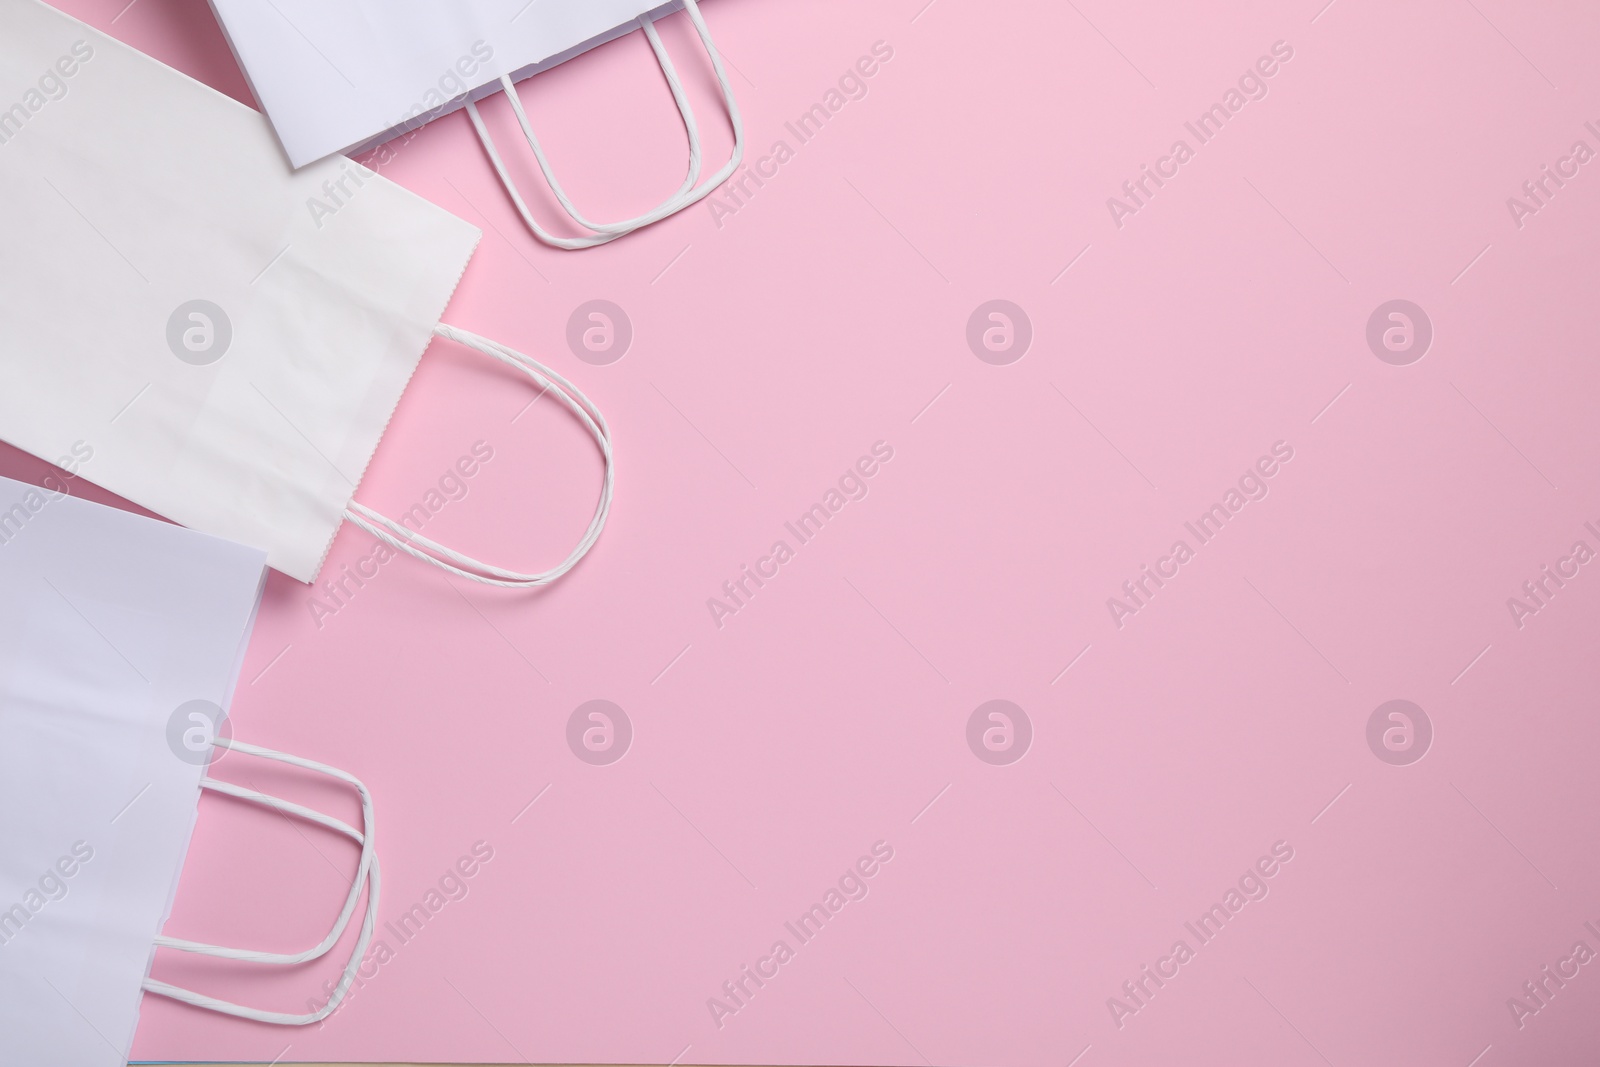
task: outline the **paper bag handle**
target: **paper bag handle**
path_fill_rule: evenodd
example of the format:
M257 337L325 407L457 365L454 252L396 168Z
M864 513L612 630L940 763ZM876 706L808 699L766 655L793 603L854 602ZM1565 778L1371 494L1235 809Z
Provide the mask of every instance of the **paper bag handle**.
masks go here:
M605 465L601 494L590 522L580 542L558 566L546 571L528 574L493 566L447 548L352 499L343 517L384 543L447 572L482 584L514 588L538 587L555 581L574 567L597 541L609 516L614 484L614 466L609 427L600 412L577 387L553 370L508 347L478 335L442 323L435 327L435 334L474 349L520 371L574 414L599 444Z
M148 977L143 981L143 990L211 1011L267 1023L286 1025L305 1025L323 1020L339 1006L355 977L373 933L379 903L381 876L375 849L375 821L371 795L363 783L348 773L313 761L220 736L213 742L219 747L295 766L334 778L355 787L361 797L363 830L358 830L337 819L295 803L206 776L200 786L318 824L350 838L362 846L358 870L343 907L331 930L318 945L298 953L279 953L214 945L157 935L155 946L218 958L276 965L293 965L322 957L344 934L363 889L369 885L366 910L356 945L329 1000L320 1010L307 1014L273 1012L239 1005Z
M519 214L536 237L550 246L570 250L602 245L667 217L703 199L730 177L743 158L743 131L741 115L719 53L694 0L683 0L684 6L710 58L734 134L734 148L728 163L699 188L694 188L700 172L702 152L694 116L670 58L655 29L653 19L643 15L638 21L653 49L676 102L689 139L690 155L688 176L675 194L652 210L634 218L611 223L595 223L579 212L553 172L510 78L504 75L499 79L537 163L556 198L573 222L596 233L570 239L553 235L538 224L516 187L473 101L464 105L479 139Z

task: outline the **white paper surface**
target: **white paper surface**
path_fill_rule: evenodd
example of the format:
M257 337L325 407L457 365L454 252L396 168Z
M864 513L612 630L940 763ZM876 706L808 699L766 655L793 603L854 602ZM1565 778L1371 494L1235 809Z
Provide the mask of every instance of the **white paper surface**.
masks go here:
M347 160L335 159L293 172L260 114L34 0L0 0L0 202L12 205L0 245L0 438L52 462L82 440L96 450L84 476L176 522L266 550L271 565L302 581L313 580L360 479L479 237L476 228Z
M271 120L296 168L335 153L360 151L492 92L500 75L523 79L635 28L642 14L663 15L682 6L680 0L487 0L283 0L212 0L213 7L258 100Z
M131 1045L155 937L166 920L195 820L203 765L180 758L169 745L169 721L181 704L203 699L226 709L266 576L262 552L167 524L0 478L0 754L0 1064L34 1067L121 1067Z

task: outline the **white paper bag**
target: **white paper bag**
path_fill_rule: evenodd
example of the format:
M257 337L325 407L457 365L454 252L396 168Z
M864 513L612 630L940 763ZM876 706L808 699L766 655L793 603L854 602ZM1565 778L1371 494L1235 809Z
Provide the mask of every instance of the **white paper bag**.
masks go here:
M419 0L212 0L213 8L258 100L271 120L294 166L299 167L334 153L357 153L465 106L493 164L525 222L542 241L563 248L592 248L668 216L702 199L729 177L742 159L742 124L725 69L694 0L456 0L448 4ZM513 84L635 29L642 29L655 52L683 120L689 143L689 171L682 186L655 208L632 219L596 223L580 213L557 180L518 101ZM652 23L679 8L686 10L704 45L721 88L736 142L729 162L699 187L701 152L697 125L673 66ZM530 148L569 220L590 232L577 237L554 236L536 221L508 174L472 102L502 89L510 100Z
M265 559L260 551L6 479L0 479L0 705L0 1064L32 1067L122 1065L134 1036L142 987L172 901L193 827L213 734L233 691L265 579Z
M460 0L448 4L422 0L213 0L213 7L256 97L273 123L294 166L298 167L336 153L350 154L382 142L416 124L460 108L468 97L495 91L502 74L520 80L636 28L640 16L659 17L681 7L681 0L663 4L640 0Z
M474 579L502 584L542 584L565 572L597 538L611 499L610 451L603 418L569 383L517 353L438 323L480 235L474 227L348 160L337 158L292 171L260 114L36 0L0 0L0 201L13 206L0 245L0 438L48 460L66 453L77 440L94 447L93 481L183 525L264 549L270 565L302 581L313 581L341 523L348 516L391 544ZM608 462L605 486L585 540L560 567L532 576L490 567L447 552L352 502L353 495L424 349L437 334L474 347L524 373L576 414L599 442Z

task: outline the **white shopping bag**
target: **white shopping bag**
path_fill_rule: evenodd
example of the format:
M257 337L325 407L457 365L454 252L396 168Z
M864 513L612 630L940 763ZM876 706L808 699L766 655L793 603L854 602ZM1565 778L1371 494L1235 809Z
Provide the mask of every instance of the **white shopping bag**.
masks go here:
M0 712L0 1064L34 1067L121 1067L133 1040L142 986L151 991L270 1022L312 1021L232 1006L146 979L157 945L273 963L272 954L207 948L160 937L184 861L217 728L229 703L266 577L262 552L171 525L6 479L0 481ZM370 821L363 832L250 791L226 787L234 795L353 834L364 846L357 884L371 880L367 926L378 903ZM337 932L347 923L359 891L353 890ZM259 754L263 751L223 739L217 743Z
M703 198L732 173L742 158L742 124L720 56L694 0L455 0L447 4L419 0L211 0L214 10L258 100L271 120L296 168L335 153L358 153L465 106L492 162L523 218L540 239L561 248L589 248L666 217ZM512 85L637 28L642 29L653 48L682 117L689 143L689 168L683 186L654 209L635 218L607 223L591 221L579 212L555 178ZM735 146L729 162L698 189L701 156L698 128L672 63L654 30L654 21L678 9L686 10L708 52L734 130ZM536 222L511 180L472 101L502 89L510 101L529 144L558 202L577 225L592 232L576 237L553 236Z
M270 565L302 581L313 581L344 518L359 523L389 544L476 580L507 585L541 585L572 567L599 535L611 495L610 445L602 417L572 385L526 357L438 322L480 236L474 227L348 160L336 158L293 172L259 113L35 0L0 0L0 201L10 205L0 256L0 438L49 460L81 440L95 448L94 481L188 527L264 549ZM436 335L471 346L525 374L570 409L595 436L607 460L605 484L585 539L562 564L541 574L491 568L441 548L352 501L354 493L424 349Z

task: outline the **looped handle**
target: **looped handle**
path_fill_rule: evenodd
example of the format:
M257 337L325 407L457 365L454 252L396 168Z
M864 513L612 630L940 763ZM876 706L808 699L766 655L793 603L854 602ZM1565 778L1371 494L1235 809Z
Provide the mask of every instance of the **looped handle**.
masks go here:
M538 587L555 581L574 567L596 543L607 521L614 488L614 468L610 432L604 417L579 389L558 373L523 354L481 336L441 323L435 327L435 334L474 349L527 375L541 390L541 395L548 393L577 417L598 443L605 465L601 494L594 513L582 539L561 564L547 571L529 574L494 566L447 548L352 499L344 518L384 543L447 572L483 584L512 588Z
M366 909L357 942L336 986L323 1008L308 1014L272 1012L232 1003L148 977L143 981L143 990L215 1012L278 1025L307 1025L324 1019L339 1006L355 977L373 933L379 903L381 876L375 849L375 819L371 796L364 784L350 774L324 764L220 736L213 742L219 747L313 771L352 785L361 796L363 829L359 831L337 819L285 800L206 776L201 782L201 787L313 822L346 836L361 845L360 862L348 896L331 930L316 946L297 953L280 953L220 946L157 935L156 946L212 957L273 965L294 965L325 956L344 934L363 889L369 886Z
M694 0L683 0L684 6L710 58L734 134L734 146L729 161L701 187L695 188L700 173L702 153L697 124L672 61L654 28L654 20L644 15L638 20L656 56L678 108L689 140L689 169L685 181L672 196L652 210L630 219L609 223L592 222L578 210L554 174L511 80L503 74L500 79L502 89L509 101L530 148L557 201L575 223L595 233L573 238L554 236L539 225L517 189L474 102L469 100L464 107L492 164L520 216L539 240L554 247L571 250L588 248L604 244L674 214L702 200L731 176L743 158L743 131L741 115L719 53Z

